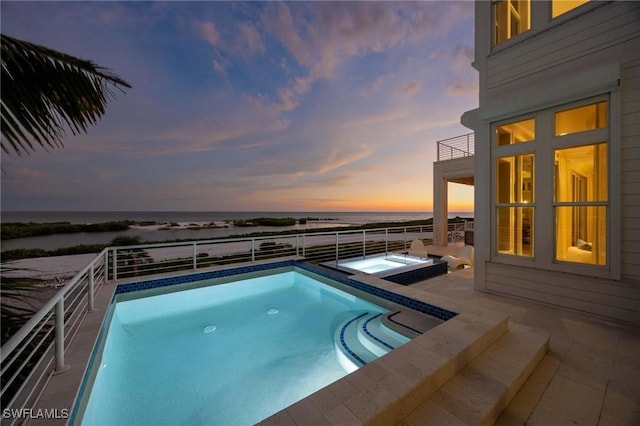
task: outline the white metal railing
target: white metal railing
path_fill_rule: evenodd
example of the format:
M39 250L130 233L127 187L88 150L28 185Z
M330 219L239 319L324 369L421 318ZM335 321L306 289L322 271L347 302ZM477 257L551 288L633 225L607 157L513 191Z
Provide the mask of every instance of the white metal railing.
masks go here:
M468 134L462 135L451 138L438 141L437 144L438 161L448 160L458 158L473 156L475 152L474 133L470 133Z
M93 310L95 292L108 281L186 270L294 256L300 256L311 262L321 262L388 252L406 250L413 239L429 240L433 236L433 227L421 226L321 232L313 233L151 244L106 248L78 273L19 330L1 347L2 403L3 408L20 409L29 408L33 406L49 374L65 372L65 352L86 313Z
M65 359L65 351L87 312L93 310L95 291L107 281L106 257L108 251L105 249L63 287L21 328L0 348L2 387L0 391L3 408L17 409L30 407L34 404L47 378L52 372L60 373L66 370Z
M459 223L449 223L447 229L447 238L448 242L454 243L458 243L464 241L465 223L461 222Z
M111 247L107 249L110 257L109 277L116 280L138 276L156 274L182 270L224 265L245 262L253 262L290 256L300 256L310 261L317 262L384 252L401 250L407 248L407 242L417 238L426 239L432 237L432 225L419 226L319 232L303 234L291 234L184 242L145 244L121 247Z

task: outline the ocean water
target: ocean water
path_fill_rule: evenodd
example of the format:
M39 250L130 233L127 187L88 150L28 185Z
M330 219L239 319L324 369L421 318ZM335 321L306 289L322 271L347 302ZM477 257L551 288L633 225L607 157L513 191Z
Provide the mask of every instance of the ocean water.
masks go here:
M36 222L40 223L63 222L83 224L130 220L136 222L179 223L193 223L202 224L214 222L220 224L231 222L225 227L194 230L181 229L159 230L152 228L135 228L120 232L84 233L61 234L6 240L1 241L1 250L36 248L51 250L83 244L109 244L114 238L123 236L138 238L143 242L184 239L213 239L259 232L273 232L294 230L302 233L313 229L339 227L372 223L401 222L416 220L424 220L432 217L432 212L258 212L180 212L176 211L150 212L133 211L129 212L71 212L49 212L45 211L29 212L9 212L1 212L0 218L3 223L12 222ZM231 223L235 220L246 220L259 217L290 218L310 218L319 219L285 227L234 227ZM473 217L473 212L450 212L448 217Z
M153 221L158 222L216 222L240 220L262 217L287 218L313 218L326 219L343 224L356 225L380 222L394 222L427 219L433 217L432 212L297 212L233 211L219 212L189 211L123 211L113 212L91 211L32 211L28 212L16 211L3 211L0 215L2 222L68 222L82 224L129 220L137 222ZM450 212L449 217L471 217L474 212Z

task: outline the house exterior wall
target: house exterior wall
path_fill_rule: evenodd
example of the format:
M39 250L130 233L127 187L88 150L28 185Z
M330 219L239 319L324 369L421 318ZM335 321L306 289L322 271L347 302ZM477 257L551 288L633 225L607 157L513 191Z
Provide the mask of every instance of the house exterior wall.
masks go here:
M502 293L567 307L640 324L640 2L590 2L552 20L549 1L537 1L532 4L530 30L496 46L492 46L492 2L478 0L476 7L475 67L479 72L479 108L465 113L460 121L475 132L475 287L479 290ZM607 98L609 106L608 141L609 181L607 266L595 268L553 260L554 241L541 235L535 246L535 256L526 259L498 254L495 246L496 224L494 194L495 187L493 125L499 121L531 114L595 97ZM555 218L547 213L552 210L551 202L539 197L536 209L536 227L551 232ZM539 190L549 196L554 185L552 164L536 163Z

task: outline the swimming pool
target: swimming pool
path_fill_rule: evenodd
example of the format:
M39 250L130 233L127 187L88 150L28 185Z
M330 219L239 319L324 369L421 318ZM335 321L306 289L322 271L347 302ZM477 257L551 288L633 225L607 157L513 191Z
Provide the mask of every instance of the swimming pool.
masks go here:
M253 424L286 407L409 340L385 327L380 320L387 309L320 282L298 271L286 271L224 284L192 283L193 289L136 298L136 292L118 296L105 322L104 337L96 349L88 375L77 424L214 424L235 425Z

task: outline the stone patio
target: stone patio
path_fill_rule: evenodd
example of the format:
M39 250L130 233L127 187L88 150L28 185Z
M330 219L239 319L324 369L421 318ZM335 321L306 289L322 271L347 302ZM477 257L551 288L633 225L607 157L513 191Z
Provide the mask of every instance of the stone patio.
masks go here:
M549 350L497 421L497 425L636 425L640 424L640 329L635 327L592 315L528 301L475 291L473 287L473 269L466 269L444 276L438 277L409 286L402 292L420 299L450 301L452 305L460 306L471 311L483 310L508 317L510 323L517 327L523 326L550 335ZM52 377L38 404L41 408L70 407L84 368L78 364L85 363L96 333L79 331L71 345L67 359L72 366L69 371ZM111 283L99 292L100 307L85 320L95 329L113 290ZM341 417L334 411L335 416L323 416L314 420L316 424L354 424L354 413L345 411ZM284 411L278 414L278 424L307 425L310 418L291 417ZM424 407L420 407L398 424L421 424L421 417ZM429 253L438 254L456 253L457 248L432 248ZM470 424L454 414L445 424ZM50 420L39 424L57 424Z

